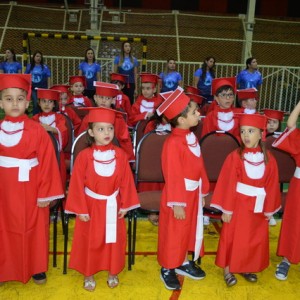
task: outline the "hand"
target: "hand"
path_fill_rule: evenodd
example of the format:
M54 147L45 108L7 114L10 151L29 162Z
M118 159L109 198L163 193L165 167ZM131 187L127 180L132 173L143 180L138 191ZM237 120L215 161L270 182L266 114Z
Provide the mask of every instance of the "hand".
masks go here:
M39 201L37 204L37 206L41 208L46 207L50 204L50 201Z
M232 216L233 215L229 214L223 213L221 217L222 221L226 223L230 223Z
M121 210L123 211L119 211L118 216L119 220L120 219L124 218L127 213L127 210Z
M146 115L146 119L150 119L154 114L153 112L147 112Z
M202 207L206 206L205 205L205 197L202 197Z
M186 216L185 215L185 208L182 206L173 206L174 215L175 219L182 220L184 220Z
M87 222L90 220L90 216L86 215L79 215L78 217L80 221Z

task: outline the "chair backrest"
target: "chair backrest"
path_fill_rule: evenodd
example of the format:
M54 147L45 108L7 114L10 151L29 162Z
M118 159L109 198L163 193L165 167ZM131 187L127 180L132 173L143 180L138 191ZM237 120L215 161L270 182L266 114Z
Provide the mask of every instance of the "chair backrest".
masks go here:
M58 164L59 166L60 162L60 158L59 143L55 136L52 132L47 131L49 136L54 148Z
M276 148L272 147L273 142L275 141L276 137L272 135L270 135L266 137L266 149L270 150L277 162L279 175L279 182L282 183L289 183L291 179L293 176L296 166L294 159L293 159L289 153L283 151Z
M149 120L140 120L136 125L134 128L133 144L133 148L136 155L136 150L138 145L140 141L144 135L144 131Z
M151 131L144 136L140 141L137 147L136 160L135 181L137 185L140 182L164 182L162 171L161 160L161 156L163 145L170 132L160 132L157 135L156 131Z
M79 109L73 105L70 105L70 107L74 110L81 120L88 114L88 110Z
M85 148L89 147L88 141L87 138L87 131L84 131L76 138L72 146L71 153L71 160L70 169L70 173L72 173L73 168L76 158L80 151L84 150ZM119 147L119 141L118 141L115 136L112 142L113 142L113 144Z
M238 140L231 134L227 132L221 131L213 131L202 137L200 141L201 151L203 157L206 170L208 178L210 182L216 182L224 162L229 153L230 153L236 149L240 146Z
M72 122L70 118L70 117L63 113L60 114L63 115L65 119L66 126L68 131L68 142L64 148L63 151L65 152L69 152L70 154L74 140L74 127Z

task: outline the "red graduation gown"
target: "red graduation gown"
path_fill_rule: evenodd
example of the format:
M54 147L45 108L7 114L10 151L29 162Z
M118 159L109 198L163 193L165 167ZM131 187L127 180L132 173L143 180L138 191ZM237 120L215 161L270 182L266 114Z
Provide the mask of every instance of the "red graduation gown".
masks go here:
M163 191L160 208L159 224L158 243L158 261L161 266L171 269L179 266L184 262L187 251L194 251L196 233L197 215L199 199L199 187L193 191L187 191L185 185L185 178L197 181L202 180L201 194L207 194L209 190L209 184L206 173L202 156L199 157L192 153L187 144L186 136L191 131L175 128L165 142L163 147L162 158L162 168L165 181L165 185ZM173 208L167 205L172 205L172 203L179 205L185 206L185 210L186 216L185 220L178 220L174 218ZM203 256L203 246L201 253Z
M212 197L211 206L216 207L226 213L232 213L232 218L230 223L223 223L216 259L216 265L223 268L229 266L230 271L235 273L250 272L260 272L269 266L269 233L268 222L265 214L272 214L279 210L280 206L280 193L278 181L278 171L276 162L273 156L268 152L269 156L269 162L265 166L265 171L261 179L255 179L248 177L245 169L244 162L240 157L240 154L235 149L225 160ZM264 188L266 193L263 209L261 213L254 213L254 209L256 197L252 196L248 196L237 192L236 189L238 182L260 188ZM245 152L260 152L259 148L253 149L245 149Z
M5 146L0 142L0 156L4 156L22 159L26 159L37 158L39 164L29 170L29 181L23 182L18 181L19 168L16 167L8 168L0 166L0 277L0 282L9 281L20 281L25 283L35 274L47 271L48 267L49 214L49 207L40 208L36 205L38 201L50 201L64 197L55 154L49 137L45 130L37 123L24 115L17 118L6 117L1 122L0 126L2 127L4 121L19 122L24 121L24 128L21 140L17 145L9 147Z
M294 176L291 180L289 185L283 217L282 222L280 235L278 244L277 255L285 257L292 263L300 263L300 217L299 219L300 207L299 195L300 193L300 179ZM300 165L300 130L295 128L290 130L286 129L276 140L273 144L273 146L289 153L295 159L296 165L299 169Z
M117 274L122 271L125 265L126 235L126 227L124 218L117 220L117 237L115 243L105 243L106 221L106 200L97 200L85 194L84 188L87 187L94 192L101 195L112 195L115 191L119 189L119 193L117 197L117 212L121 209L130 210L139 206L139 203L134 183L132 173L125 152L117 146L111 144L106 146L92 146L81 151L76 159L70 182L68 197L66 204L66 211L78 214L87 214L91 217L89 222L81 222L77 216L76 220L69 267L76 270L86 276L92 275L102 270L107 270L112 274ZM115 150L116 164L114 173L110 176L106 177L98 175L95 171L93 153L94 149L103 151L110 150Z
M132 112L130 120L130 122L133 126L137 124L139 120L144 120L148 111L149 111L149 107L148 106L144 108L142 104L145 101L149 103L153 103L153 108L152 112L154 112L160 104L161 104L162 100L159 96L154 96L150 99L146 98L142 95L140 95L132 106Z

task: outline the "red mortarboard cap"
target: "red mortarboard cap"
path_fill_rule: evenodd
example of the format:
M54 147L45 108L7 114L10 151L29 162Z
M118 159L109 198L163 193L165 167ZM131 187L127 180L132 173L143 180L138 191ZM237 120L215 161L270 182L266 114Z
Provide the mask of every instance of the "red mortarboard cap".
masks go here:
M231 86L235 94L236 90L236 77L229 77L227 78L216 78L212 80L212 95L216 95L216 92L220 87L225 86Z
M284 117L284 113L285 113L284 111L269 109L264 109L262 110L267 118L272 119L277 119L275 120L283 121Z
M56 90L48 89L37 88L37 97L40 99L45 99L59 101L60 99L60 91Z
M111 81L119 81L123 83L129 82L128 81L129 76L124 74L115 73L111 73L110 76Z
M1 91L8 88L19 88L25 90L27 93L27 100L29 101L31 98L31 75L29 74L0 74L0 91Z
M193 86L186 86L186 94L190 93L188 94L193 94L198 95L199 93L199 92L198 88L197 88Z
M109 97L115 97L119 94L120 94L119 86L115 84L108 83L102 82L94 81L94 85L96 88L96 95L104 96Z
M201 105L203 101L205 98L197 94L187 93L185 94L192 100L198 104Z
M88 110L89 112L87 117L88 119L88 123L101 122L105 123L114 124L116 116L117 113L122 114L122 112L108 108L102 107L80 107L77 109L82 110Z
M239 114L239 125L242 126L249 126L261 129L262 131L263 129L262 140L263 141L265 141L266 130L267 124L267 118L265 115L255 114Z
M184 90L180 87L176 87L178 88L174 91L159 94L165 99L163 103L158 107L156 111L159 116L163 114L170 120L181 113L186 107L190 101L190 98L186 95L184 94Z
M53 90L56 90L61 92L62 93L68 93L69 91L70 85L66 85L60 84L62 85L54 85L50 88Z
M71 76L70 75L69 80L70 85L72 85L78 82L81 82L86 89L87 86L86 77L84 76Z
M247 89L237 90L238 99L241 100L251 99L256 98L254 99L258 100L258 90L255 88L249 88Z
M149 73L141 73L140 75L141 79L141 82L144 83L152 83L157 84L159 77L158 75Z

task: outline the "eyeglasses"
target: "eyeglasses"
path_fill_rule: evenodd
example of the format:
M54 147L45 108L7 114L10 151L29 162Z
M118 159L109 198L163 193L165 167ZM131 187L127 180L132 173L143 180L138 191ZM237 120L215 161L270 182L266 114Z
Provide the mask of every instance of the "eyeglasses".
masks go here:
M232 93L227 94L225 93L220 93L219 96L221 98L233 98L234 96L234 94Z

